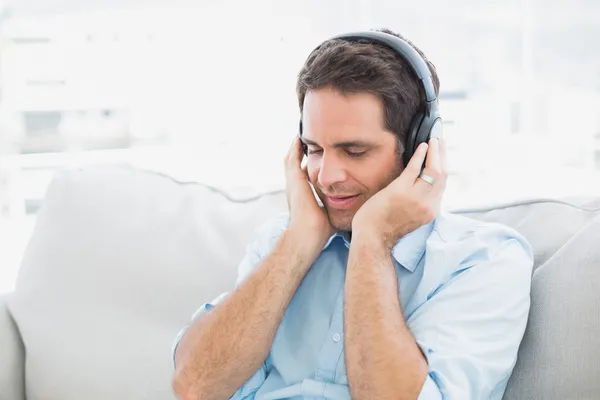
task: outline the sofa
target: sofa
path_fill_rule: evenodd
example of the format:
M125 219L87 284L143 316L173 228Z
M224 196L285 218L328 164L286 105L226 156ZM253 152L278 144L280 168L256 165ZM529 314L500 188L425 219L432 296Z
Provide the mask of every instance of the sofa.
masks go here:
M0 298L0 400L40 400L175 399L171 387L171 348L176 335L200 305L233 287L240 260L257 227L268 218L287 210L284 190L231 193L197 183L183 183L157 173L125 167L92 167L58 172L49 187L25 253L14 292ZM600 198L575 198L571 199L538 199L471 209L449 210L477 219L501 222L518 230L531 242L535 252L530 319L504 399L600 399Z

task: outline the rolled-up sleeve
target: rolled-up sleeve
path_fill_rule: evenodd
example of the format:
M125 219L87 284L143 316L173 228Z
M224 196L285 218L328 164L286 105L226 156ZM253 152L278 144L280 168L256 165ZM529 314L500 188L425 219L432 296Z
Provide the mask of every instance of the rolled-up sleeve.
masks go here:
M227 295L229 293L224 293L219 296L210 302L204 304L195 312L191 318L192 322L201 317L201 316L223 300ZM175 368L175 356L177 348L182 338L188 330L190 325L187 325L178 332L173 343L171 352L172 356L172 364L174 370Z
M500 248L490 259L470 265L465 265L460 272L440 288L408 318L407 323L428 362L428 373L419 398L421 400L448 399L501 399L515 364L519 347L526 327L530 304L530 293L533 259L529 245L517 237L504 241Z
M288 220L287 215L283 214L268 221L256 230L254 240L247 246L245 254L238 267L238 274L235 285L236 287L241 284L248 275L259 265L263 258L271 252L276 242L283 231ZM255 394L260 388L265 380L268 372L267 363L266 361L259 369L230 399L233 400L240 400L253 399ZM222 294L215 299L202 305L193 315L191 319L192 323L223 301L230 294L227 292ZM175 354L179 343L189 328L190 324L181 329L176 336L172 346L172 363L174 369L175 367Z
M425 381L420 393L418 400L443 400L442 394L437 384L432 376L428 374Z
M255 394L262 385L262 384L266 378L267 369L266 368L266 363L264 363L255 374L241 387L238 390L229 400L246 400L253 399ZM214 300L201 306L194 314L192 317L192 322L199 318L223 300L229 293L223 293ZM178 345L181 339L189 327L187 326L178 333L173 344L172 351L173 368L175 368L175 353Z

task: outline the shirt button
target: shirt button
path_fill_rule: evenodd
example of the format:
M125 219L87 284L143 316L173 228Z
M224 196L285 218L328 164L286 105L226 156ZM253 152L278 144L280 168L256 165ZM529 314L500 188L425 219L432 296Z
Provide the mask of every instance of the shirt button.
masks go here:
M333 341L335 342L339 342L341 338L341 335L337 333L335 333L332 337Z

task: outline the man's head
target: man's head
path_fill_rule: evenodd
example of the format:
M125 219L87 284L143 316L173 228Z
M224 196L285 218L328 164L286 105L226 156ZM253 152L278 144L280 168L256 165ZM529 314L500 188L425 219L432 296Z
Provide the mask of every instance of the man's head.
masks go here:
M297 92L303 127L302 140L308 147L308 171L309 179L326 208L331 223L336 229L349 231L354 214L366 200L385 187L403 171L402 157L406 144L406 136L413 117L423 107L423 92L411 67L393 49L367 41L348 41L336 39L324 42L309 56L299 74L297 84ZM436 95L439 91L439 81L434 67L417 47L409 42L427 62L432 75ZM386 29L380 31L402 37Z

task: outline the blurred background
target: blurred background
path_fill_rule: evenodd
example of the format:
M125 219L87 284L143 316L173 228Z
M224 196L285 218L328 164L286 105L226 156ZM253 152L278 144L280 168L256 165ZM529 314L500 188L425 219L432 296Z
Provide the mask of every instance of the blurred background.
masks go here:
M437 68L441 83L440 101L449 156L450 175L445 201L447 207L466 207L534 197L600 196L600 2L593 0L467 0L416 2L397 0L297 0L291 1L193 0L0 0L0 292L11 289L47 185L57 169L103 163L128 165L166 173L178 179L204 182L227 189L267 190L284 186L282 159L297 129L298 110L295 94L295 78L308 53L325 38L346 31L385 27L398 31L420 47Z

